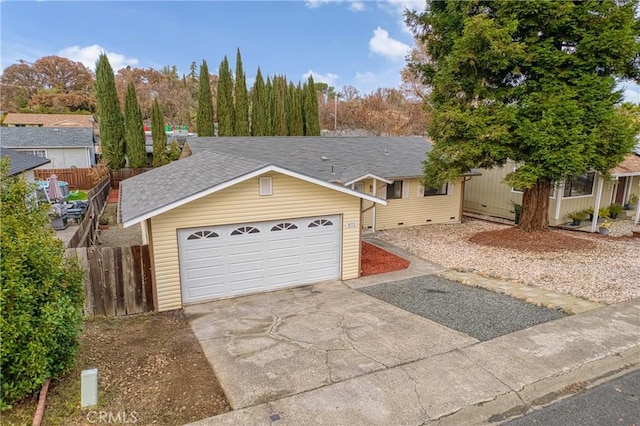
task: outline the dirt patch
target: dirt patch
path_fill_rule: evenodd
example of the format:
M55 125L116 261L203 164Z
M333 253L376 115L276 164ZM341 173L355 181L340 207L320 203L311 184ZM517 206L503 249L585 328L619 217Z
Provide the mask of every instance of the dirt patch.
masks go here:
M97 412L107 412L133 423L144 424L180 425L226 412L230 409L223 392L191 329L180 311L166 313L142 315L134 317L87 320L82 333L82 344L75 369L63 379L52 382L48 395L43 424L86 425L97 423ZM80 374L82 369L98 368L99 388L99 406L89 409L80 409ZM2 424L22 424L31 423L37 402L37 395L2 414Z
M510 249L521 251L534 252L577 251L590 249L594 247L594 241L580 238L576 238L556 231L540 232L525 232L516 228L503 229L480 232L470 237L469 241L477 244Z
M141 224L134 225L124 229L122 225L117 223L117 204L108 202L101 217L108 219L109 225L108 229L99 229L99 236L95 241L99 245L110 247L124 247L142 244Z
M362 241L361 262L362 276L365 276L377 274L405 269L409 267L410 262L398 256L369 243Z

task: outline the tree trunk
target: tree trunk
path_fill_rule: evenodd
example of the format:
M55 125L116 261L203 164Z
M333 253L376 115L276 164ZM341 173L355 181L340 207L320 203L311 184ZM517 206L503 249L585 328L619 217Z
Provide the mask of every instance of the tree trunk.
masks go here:
M545 179L537 180L535 185L531 188L524 190L522 206L523 208L518 227L520 229L527 232L542 231L549 231L548 215L549 207L549 199L551 186L551 182Z

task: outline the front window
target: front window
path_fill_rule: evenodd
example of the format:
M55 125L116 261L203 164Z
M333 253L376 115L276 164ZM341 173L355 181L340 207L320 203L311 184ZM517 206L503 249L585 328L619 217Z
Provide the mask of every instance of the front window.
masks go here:
M392 184L388 184L387 187L387 197L386 197L388 200L393 199L398 199L402 198L402 180L398 180L400 181L396 181Z
M590 172L565 182L564 189L563 197L567 198L587 195L591 195L593 191L595 176L595 172Z
M440 187L434 188L424 188L424 196L446 195L447 195L448 185L449 184L445 184Z
M46 151L44 150L20 150L20 152L33 155L37 157L46 158Z

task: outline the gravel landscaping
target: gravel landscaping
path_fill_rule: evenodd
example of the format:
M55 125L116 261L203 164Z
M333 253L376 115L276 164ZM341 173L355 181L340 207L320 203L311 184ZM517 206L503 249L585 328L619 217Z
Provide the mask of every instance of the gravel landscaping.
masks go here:
M479 340L484 341L538 324L564 317L562 311L541 308L505 295L456 283L434 275L428 275L362 288L360 291L413 313L469 335Z
M482 275L520 282L525 284L604 303L615 303L640 297L640 239L623 237L615 238L579 232L555 230L545 233L550 240L559 235L567 243L565 249L553 251L528 250L525 244L519 249L473 243L469 240L479 233L507 229L511 226L485 221L465 218L461 224L431 225L393 229L376 233L377 237L419 256L452 269L472 271Z

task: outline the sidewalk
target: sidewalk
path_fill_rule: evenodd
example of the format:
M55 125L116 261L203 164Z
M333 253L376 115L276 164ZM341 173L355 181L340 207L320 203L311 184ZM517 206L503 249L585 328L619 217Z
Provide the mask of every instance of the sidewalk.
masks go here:
M640 298L546 323L491 340L388 369L200 421L192 425L288 425L313 424L387 425L391 424L412 425L432 424L445 425L469 425L503 421L578 391L605 378L640 368Z

